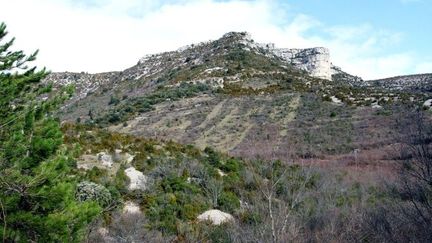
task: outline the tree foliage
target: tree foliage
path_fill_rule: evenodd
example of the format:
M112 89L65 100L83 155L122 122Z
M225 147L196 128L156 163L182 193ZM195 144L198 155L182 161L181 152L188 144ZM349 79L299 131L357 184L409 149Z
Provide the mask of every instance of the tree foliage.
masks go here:
M57 95L50 94L51 85L40 82L48 74L47 70L28 66L28 63L35 60L38 51L28 56L21 51L10 51L15 39L5 40L7 33L5 24L1 23L0 28L0 227L0 237L5 241L21 242L30 241L45 242L50 241L72 242L79 241L83 235L86 226L101 209L95 201L78 202L75 198L76 180L71 171L73 167L74 161L63 144L63 135L60 129L59 121L52 116L52 112L67 98L71 95L71 88L66 88Z

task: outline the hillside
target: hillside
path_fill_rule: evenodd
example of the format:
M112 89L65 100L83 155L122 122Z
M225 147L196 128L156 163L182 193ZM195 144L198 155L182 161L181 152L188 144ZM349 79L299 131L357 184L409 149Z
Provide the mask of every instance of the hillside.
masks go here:
M54 94L64 86L74 85L77 93L56 113L62 119L65 144L74 153L76 160L75 176L84 182L80 185L77 196L86 198L97 188L106 188L111 194L107 209L90 228L87 239L94 242L142 241L161 242L329 242L384 241L389 233L374 225L380 220L388 220L389 227L400 229L399 222L412 222L403 216L405 210L411 212L404 197L406 188L402 187L401 163L421 157L412 148L430 149L429 140L431 82L430 75L416 75L369 81L347 73L331 63L327 48L277 49L274 45L255 43L247 33L231 32L216 40L187 46L174 51L144 56L135 66L123 71L96 74L80 73L52 73L43 82L53 84ZM410 233L408 228L391 234L397 236L400 242L419 238L422 234Z
M366 81L367 85L372 86L382 87L386 89L391 91L398 90L409 90L415 92L431 92L432 88L432 74L418 74L414 75L410 75L393 77L382 79L374 80L370 80Z
M180 143L193 144L201 148L209 146L231 154L254 158L258 155L264 158L276 157L285 161L292 154L304 158L349 154L355 149L365 150L389 145L394 138L391 125L395 119L391 114L391 107L406 103L421 104L430 96L429 90L414 92L406 82L396 90L383 85L381 81L366 81L346 73L331 64L328 51L324 48L299 49L276 49L273 44L256 44L247 33L228 33L218 40L187 46L175 51L149 55L141 59L135 66L121 72L93 74L54 73L47 78L57 86L74 83L78 94L62 109L63 120L97 125L108 128L112 131L160 139L171 139ZM319 78L332 73L332 80ZM423 79L424 84L430 79Z

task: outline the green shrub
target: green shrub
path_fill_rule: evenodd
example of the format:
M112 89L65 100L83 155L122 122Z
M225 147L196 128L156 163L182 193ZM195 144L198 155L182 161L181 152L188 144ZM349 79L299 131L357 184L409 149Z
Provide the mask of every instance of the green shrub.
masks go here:
M206 147L204 150L204 151L208 156L207 160L209 164L215 167L219 167L220 165L220 159L221 159L219 154L211 148L210 147Z
M220 196L218 200L218 203L221 210L226 211L232 213L237 209L240 207L240 203L239 199L235 193L228 191L223 191Z
M100 205L104 207L109 206L112 202L112 197L109 190L103 186L92 182L85 181L80 183L77 186L76 193L75 195L78 201L82 202L89 201L95 201Z
M261 223L262 221L261 215L257 212L252 211L248 210L249 211L245 211L240 214L240 219L242 223L249 225L257 225Z
M120 100L117 98L113 96L112 97L111 95L110 100L108 104L109 105L114 105L114 106L120 103Z
M230 172L235 172L235 173L239 172L241 166L240 165L239 160L238 160L234 158L231 158L229 159L218 168L222 169L223 171Z
M217 226L214 226L210 227L208 234L208 238L210 242L217 243L228 243L232 242L231 238L230 237L229 230L227 230L225 225L221 225Z
M123 166L122 164L116 173L114 180L114 185L115 187L120 193L125 194L127 193L127 186L129 183L129 177L125 174L124 170L125 170L124 164Z

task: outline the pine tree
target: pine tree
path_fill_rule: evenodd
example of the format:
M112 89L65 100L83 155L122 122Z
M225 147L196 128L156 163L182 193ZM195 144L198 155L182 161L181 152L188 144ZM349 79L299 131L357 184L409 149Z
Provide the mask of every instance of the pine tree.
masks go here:
M3 241L22 242L30 241L43 242L76 242L81 240L84 234L86 225L101 211L101 207L94 201L78 202L75 197L77 181L71 172L74 162L63 143L63 135L61 131L59 121L53 117L52 112L71 94L70 89L64 89L57 95L52 95L50 85L42 84L41 80L49 73L44 69L39 70L35 67L27 67L28 63L35 60L38 51L30 55L26 55L21 51L11 51L14 40L4 41L7 33L5 24L1 23L0 28L0 237ZM52 98L42 100L43 96Z

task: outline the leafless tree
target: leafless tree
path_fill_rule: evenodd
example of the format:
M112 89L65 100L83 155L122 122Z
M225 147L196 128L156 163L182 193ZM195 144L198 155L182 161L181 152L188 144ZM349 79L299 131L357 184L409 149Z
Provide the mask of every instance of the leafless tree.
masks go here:
M307 192L307 186L310 182L312 178L311 168L300 168L299 171L293 171L294 167L290 167L284 164L280 169L275 161L272 161L263 167L263 172L265 178L263 182L257 182L260 186L260 190L267 204L266 213L270 222L271 241L274 243L279 242L285 242L288 240L292 240L299 235L299 226L295 224L293 218L295 218L294 213L297 208L303 201Z
M432 242L432 124L430 118L422 111L419 110L401 115L400 122L400 127L399 144L396 158L400 159L400 176L397 184L390 187L391 194L394 197L390 203L386 205L381 205L366 212L364 218L363 232L364 238L370 241L391 242Z
M206 194L211 200L211 202L214 208L216 208L218 205L218 200L221 194L223 189L223 185L222 181L214 179L215 178L207 178L203 183L203 188Z
M104 227L101 221L97 222L91 226L92 230L87 239L87 242L100 242L115 243L119 242L123 243L142 242L172 242L172 237L163 237L160 232L150 230L146 228L147 221L145 217L142 213L137 213L117 212L112 215L112 220L108 226Z

